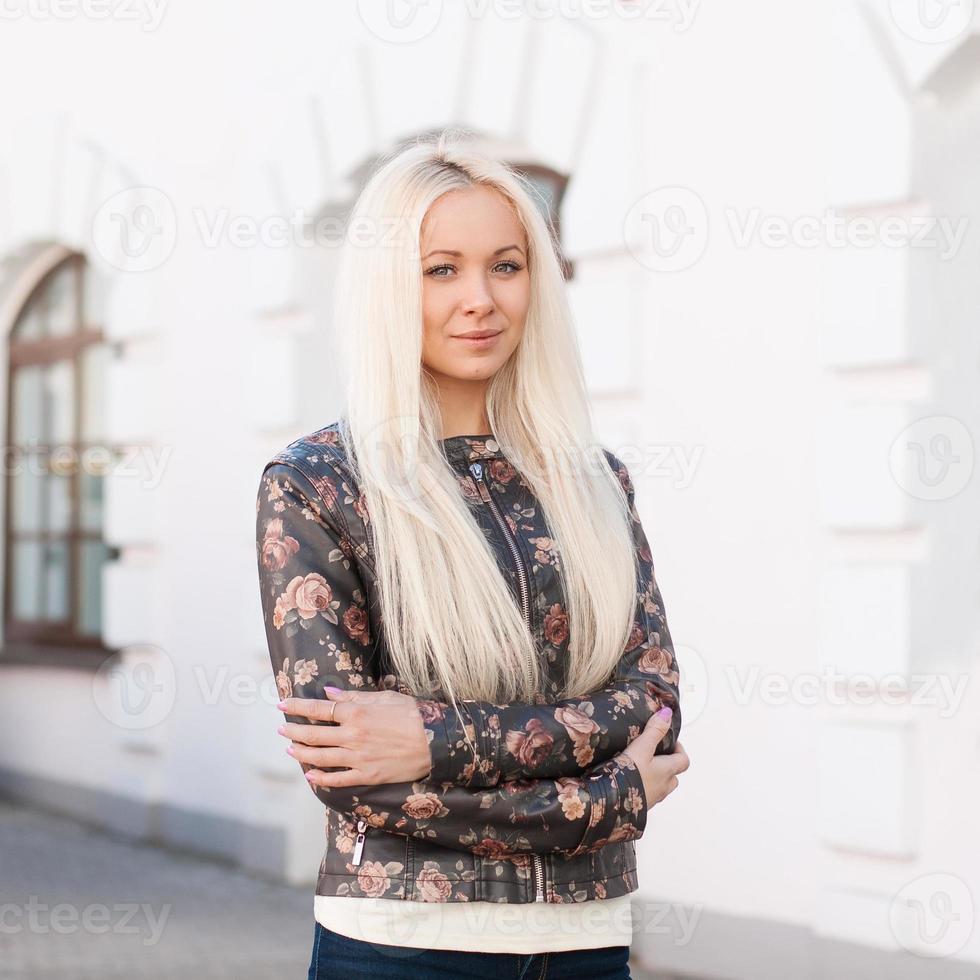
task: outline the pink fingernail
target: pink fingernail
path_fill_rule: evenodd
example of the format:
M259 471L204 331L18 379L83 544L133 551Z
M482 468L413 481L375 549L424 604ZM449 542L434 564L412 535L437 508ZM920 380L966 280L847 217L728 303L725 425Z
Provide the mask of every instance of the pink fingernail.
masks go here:
M665 720L669 720L672 716L672 710L669 706L665 706L656 712L656 717Z
M329 686L325 686L325 690L333 694L340 693L341 689L335 687Z

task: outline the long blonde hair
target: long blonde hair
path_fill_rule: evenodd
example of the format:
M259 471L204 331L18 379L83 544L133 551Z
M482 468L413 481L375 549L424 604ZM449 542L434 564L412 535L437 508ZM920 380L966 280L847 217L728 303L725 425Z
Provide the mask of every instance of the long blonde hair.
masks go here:
M562 698L583 696L607 683L631 633L636 603L636 568L627 498L596 440L578 346L553 235L533 199L534 188L519 174L448 130L395 150L378 164L349 215L349 228L360 229L361 238L346 237L335 293L334 322L349 383L346 409L339 426L369 518L376 557L377 584L385 638L395 672L416 695L499 702L541 700L541 659L520 609L442 451L440 413L436 391L422 364L422 283L418 234L428 208L445 192L478 184L494 187L510 202L527 235L531 299L518 349L488 383L486 413L500 449L537 496L556 546L557 570L564 587L570 640ZM363 234L374 229L379 238L365 246Z

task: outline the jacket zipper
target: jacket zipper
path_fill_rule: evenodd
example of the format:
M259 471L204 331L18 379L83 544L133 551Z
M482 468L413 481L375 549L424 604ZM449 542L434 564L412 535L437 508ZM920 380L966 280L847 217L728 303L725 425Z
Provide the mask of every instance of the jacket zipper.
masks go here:
M352 864L356 866L360 864L365 840L365 833L367 826L367 821L360 818L357 822L357 834L353 856Z
M473 476L477 488L483 502L488 505L502 531L509 546L517 568L522 606L524 618L530 630L530 622L529 586L527 579L527 574L520 553L519 547L510 532L509 526L490 494L485 478L484 467L480 462L471 463L469 468ZM528 663L529 677L530 681L532 669L532 664Z
M468 466L482 501L489 507L500 528L510 548L517 569L523 613L529 630L531 625L528 576L516 541L510 531L509 525L493 499L486 481L484 465L477 461ZM545 902L544 874L543 863L540 855L532 854L535 880L536 893L535 902ZM529 681L533 673L533 665L528 663Z

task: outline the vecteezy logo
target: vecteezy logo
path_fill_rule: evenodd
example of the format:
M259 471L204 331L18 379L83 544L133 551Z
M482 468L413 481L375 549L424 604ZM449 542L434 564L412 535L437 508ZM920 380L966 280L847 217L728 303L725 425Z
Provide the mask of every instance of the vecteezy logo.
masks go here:
M171 658L160 648L148 645L128 647L102 665L93 677L93 698L98 709L113 725L128 730L144 730L155 726L168 718L176 699L176 672Z
M889 0L889 11L894 22L903 33L914 40L925 43L940 43L947 42L962 34L971 26L974 10L974 0Z
M947 873L934 873L921 876L905 884L892 900L889 916L891 931L901 946L914 954L929 958L953 956L967 943L973 930L975 915L972 896L965 882L957 876Z
M366 28L380 40L395 43L411 43L427 37L437 26L441 18L443 6L442 0L358 0L359 15Z
M970 480L974 466L974 449L969 429L961 420L948 416L931 416L917 420L905 428L894 441L889 452L889 462L891 473L897 484L915 499L933 501L950 499L961 491Z
M176 244L177 220L175 208L168 196L157 187L139 186L118 192L105 201L95 213L92 223L92 243L99 256L112 267L129 272L140 272L158 268L170 257Z
M695 264L706 250L708 238L708 215L704 202L693 190L679 185L657 189L645 195L635 202L627 214L624 224L624 240L630 252L644 266L658 272L671 272L683 270Z

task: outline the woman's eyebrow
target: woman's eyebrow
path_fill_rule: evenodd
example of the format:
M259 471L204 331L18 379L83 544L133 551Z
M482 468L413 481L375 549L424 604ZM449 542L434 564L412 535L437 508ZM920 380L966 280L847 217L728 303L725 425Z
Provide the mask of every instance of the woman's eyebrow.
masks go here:
M426 254L422 259L426 259L435 254L444 254L456 257L461 257L463 253L455 250L437 249ZM512 244L495 250L492 254L495 256L500 254L509 250L517 250L523 254L523 250L518 246Z

